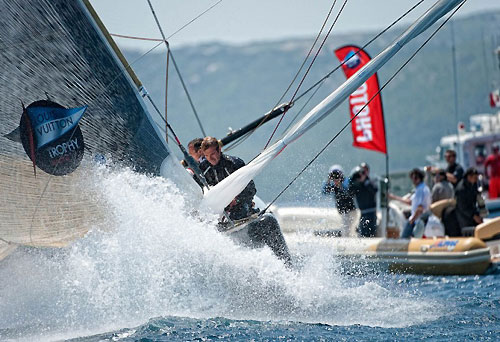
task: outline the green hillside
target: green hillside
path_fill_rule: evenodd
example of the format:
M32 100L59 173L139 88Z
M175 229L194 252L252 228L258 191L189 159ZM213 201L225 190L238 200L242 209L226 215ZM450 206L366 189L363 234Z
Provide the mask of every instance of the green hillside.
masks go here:
M174 56L188 88L207 134L221 138L227 133L229 127L238 128L270 110L278 101L305 57L312 43L312 38L233 46L216 43L173 49ZM391 172L425 165L425 156L433 152L441 136L453 133L456 128L453 85L451 30L448 24L434 37L382 92ZM500 11L461 18L454 21L456 46L459 119L467 124L469 115L481 112L491 112L488 96L493 84L500 84L500 75L493 51L498 42L500 23ZM256 181L259 193L264 200L271 200L349 120L346 102L319 125L285 150ZM373 174L385 173L385 158L383 154L353 148L349 127L287 192L280 200L290 201L316 198L329 166L335 163L340 164L348 171L361 162L366 161L372 166ZM170 68L168 105L169 121L183 142L202 135L175 72ZM304 84L302 91L333 69L338 63L333 54L333 50L345 44L363 45L378 32L338 35L334 32L323 49ZM150 53L132 66L160 107L164 108L165 70L165 52ZM266 125L228 154L240 155L246 162L256 155L264 146L278 121ZM406 47L379 72L380 84L384 84L427 38L431 32L427 32ZM327 80L299 117L303 115L345 80L340 70ZM373 57L389 44L401 31L402 27L389 31L365 50ZM306 101L300 101L287 114L278 131L281 134ZM131 62L141 55L134 51L124 51ZM289 93L284 100L291 99Z

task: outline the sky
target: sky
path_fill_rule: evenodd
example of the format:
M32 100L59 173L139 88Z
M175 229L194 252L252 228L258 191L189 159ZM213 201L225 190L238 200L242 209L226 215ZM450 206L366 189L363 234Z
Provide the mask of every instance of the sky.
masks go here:
M317 34L333 2L333 0L169 0L150 0L167 38L173 33L213 5L217 5L178 33L168 39L172 47L177 47L215 41L232 44L245 44L250 42L275 40L299 37L312 37ZM101 19L111 33L154 38L162 38L152 14L147 0L90 0ZM346 5L332 33L360 32L383 29L418 2L417 0L348 0ZM462 15L491 10L500 10L500 0L468 0L458 13ZM144 50L153 47L155 43L118 38L114 38L121 48L135 48ZM404 22L408 23L415 19L434 3L434 0L425 0ZM336 14L345 0L337 0L332 19Z

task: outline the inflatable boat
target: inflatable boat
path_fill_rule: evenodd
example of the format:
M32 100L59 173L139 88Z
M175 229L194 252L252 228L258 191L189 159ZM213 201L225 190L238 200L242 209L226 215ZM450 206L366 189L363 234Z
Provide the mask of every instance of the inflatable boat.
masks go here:
M480 275L495 272L500 261L500 217L492 219L477 226L473 232L473 236L461 237L444 237L399 239L398 228L393 226L402 218L396 213L391 213L385 229L379 229L380 237L368 238L357 238L343 237L343 230L338 228L342 222L339 213L333 208L281 207L274 207L273 212L282 229L289 247L293 254L300 254L308 249L316 248L328 249L335 257L352 262L357 262L394 272L437 275ZM446 207L441 203L439 209Z

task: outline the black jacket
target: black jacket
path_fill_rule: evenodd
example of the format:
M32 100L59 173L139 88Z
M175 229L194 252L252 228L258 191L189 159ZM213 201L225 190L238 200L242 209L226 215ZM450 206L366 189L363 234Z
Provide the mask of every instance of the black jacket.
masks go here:
M456 188L461 180L462 180L464 173L462 166L457 163L448 166L445 171L452 174L456 177L458 183L454 184L454 188Z
M203 160L200 165L200 168L207 182L210 186L214 186L238 169L244 166L246 164L239 158L225 155L221 153L221 157L219 163L213 167L207 160ZM236 198L236 205L231 208L227 207L225 208L229 213L229 217L234 220L245 218L254 213L253 204L253 198L256 193L255 183L251 180L246 187Z
M340 214L344 214L356 209L352 192L347 188L345 188L341 183L339 187L335 186L333 182L326 182L323 187L323 194L329 194L334 193L335 197L337 209Z
M378 188L374 182L367 177L364 182L361 182L359 178L355 179L350 182L350 188L351 192L355 195L358 206L362 214L366 211L366 213L370 212L374 212L376 208L376 195Z
M455 190L456 204L456 214L458 223L460 228L477 225L473 218L474 215L479 215L478 205L477 204L477 198L478 192L477 185L469 182L464 177L458 184Z

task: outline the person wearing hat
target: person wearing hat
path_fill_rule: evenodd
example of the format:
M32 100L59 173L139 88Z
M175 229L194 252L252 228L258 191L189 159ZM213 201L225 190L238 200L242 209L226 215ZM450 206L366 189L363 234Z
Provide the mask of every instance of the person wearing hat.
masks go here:
M500 197L500 159L499 146L495 144L492 149L493 153L487 157L484 165L485 167L485 173L489 181L489 185L488 190L489 198L496 198Z
M362 163L357 167L355 168L350 180L350 188L356 199L357 205L361 212L361 217L358 228L358 232L361 237L375 237L377 227L376 206L376 194L378 190L377 186L369 177L369 167L367 163Z
M344 176L342 168L338 165L334 165L330 168L327 180L323 187L323 194L333 194L336 202L337 209L343 220L343 228L347 236L356 237L357 235L356 230L356 226L359 219L355 204L353 195Z
M477 199L479 193L477 183L479 174L476 168L472 167L467 169L462 180L460 181L455 190L456 206L455 210L458 223L460 230L448 231L446 233L451 236L461 236L461 229L465 227L474 227L478 224L482 223L482 219L480 215L479 207Z

